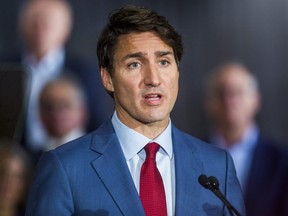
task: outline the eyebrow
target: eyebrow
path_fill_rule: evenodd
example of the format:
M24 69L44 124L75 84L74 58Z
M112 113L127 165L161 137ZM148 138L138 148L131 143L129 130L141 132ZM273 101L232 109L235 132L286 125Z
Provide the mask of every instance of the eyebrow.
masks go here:
M159 51L155 53L157 54L156 55L160 57L170 55L174 56L173 55L175 54L171 51Z
M148 54L141 52L137 52L135 53L128 54L122 58L122 61L124 61L130 58L140 58L145 56L146 55ZM172 55L173 57L173 52L171 51L158 51L154 54L158 57L166 56L168 55Z

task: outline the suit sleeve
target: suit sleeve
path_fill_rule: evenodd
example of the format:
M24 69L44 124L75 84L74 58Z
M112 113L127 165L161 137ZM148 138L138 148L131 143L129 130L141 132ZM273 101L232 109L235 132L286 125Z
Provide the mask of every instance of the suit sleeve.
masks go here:
M72 215L74 211L73 206L72 194L69 186L69 182L65 171L56 154L52 152L48 152L43 155L38 163L35 177L30 189L29 197L26 210L26 216L52 215L58 215L65 216Z
M245 216L246 214L245 206L244 204L243 195L239 181L237 177L236 172L232 158L230 154L226 151L227 162L226 177L225 193L224 196L226 196L227 199L235 208L241 215L241 216ZM227 209L226 210L226 215L229 215L229 213Z

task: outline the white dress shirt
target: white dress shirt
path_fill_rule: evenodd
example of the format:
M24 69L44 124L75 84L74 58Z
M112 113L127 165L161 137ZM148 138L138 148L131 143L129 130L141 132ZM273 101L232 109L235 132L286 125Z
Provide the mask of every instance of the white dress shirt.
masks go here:
M172 140L171 129L171 124L170 120L167 127L156 139L152 140L139 133L123 124L117 116L115 111L112 119L112 123L124 154L129 169L136 188L139 194L140 175L141 167L145 160L146 154L144 149L145 145L151 142L157 142L161 147L156 155L156 159L157 167L162 177L164 185L166 198L167 210L168 215L170 216L174 215L175 209L175 166L174 161Z
M39 95L42 89L46 83L54 78L60 74L62 67L64 63L64 50L59 48L49 53L45 56L39 61L36 60L35 56L28 54L24 55L22 63L27 65L30 70L31 74L31 79L29 85L30 89L30 93L28 97L27 116L26 133L27 145L31 148L35 150L42 149L43 141L47 139L47 135L42 124L40 119L39 108Z

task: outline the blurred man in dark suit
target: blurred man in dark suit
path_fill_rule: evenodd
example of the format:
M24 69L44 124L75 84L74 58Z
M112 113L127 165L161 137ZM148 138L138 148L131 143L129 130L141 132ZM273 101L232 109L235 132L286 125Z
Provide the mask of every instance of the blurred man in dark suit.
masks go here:
M40 114L42 122L45 128L47 134L47 138L45 141L43 150L50 150L79 137L85 134L85 129L87 117L89 116L86 104L87 100L81 87L76 81L66 76L63 76L56 79L49 81L43 88L40 94L39 100L40 108Z
M286 149L280 148L279 144L272 140L267 138L259 129L256 122L255 117L259 110L261 103L258 83L255 77L241 64L234 62L222 65L214 70L208 79L206 103L206 109L211 122L212 129L210 135L210 142L228 150L231 154L235 164L237 175L245 195L246 208L248 216L254 216L258 215L265 216L275 216L288 215L288 187L287 183L288 173L288 158Z
M47 82L63 73L71 74L83 84L84 90L87 95L90 115L88 122L87 131L95 130L103 121L108 105L102 97L105 93L101 87L101 83L99 75L97 71L97 66L82 60L66 52L64 47L69 37L72 27L72 11L70 5L65 0L32 0L25 3L21 11L19 18L19 28L23 41L23 52L2 61L20 63L29 66L31 73L31 83L29 83L30 90L25 129L25 142L28 148L34 151L42 147L41 144L45 136L44 130L39 117L38 102L39 93L43 87Z

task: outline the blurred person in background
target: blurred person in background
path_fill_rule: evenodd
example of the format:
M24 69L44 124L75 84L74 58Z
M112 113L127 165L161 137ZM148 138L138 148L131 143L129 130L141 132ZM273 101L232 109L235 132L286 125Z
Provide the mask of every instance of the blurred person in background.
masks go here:
M27 192L30 184L30 180L32 176L32 168L30 159L25 151L19 146L9 141L4 140L0 140L0 216L24 216L26 200Z
M86 130L89 131L96 129L102 123L105 118L105 110L107 110L107 105L102 97L105 93L102 87L96 64L92 64L86 60L81 59L66 51L65 46L71 32L73 24L72 13L71 7L67 1L61 0L31 0L25 2L20 13L19 20L19 30L22 37L23 47L22 52L8 57L1 60L2 62L19 63L27 65L31 72L31 82L27 84L30 90L26 120L24 128L24 135L23 139L24 146L31 151L35 151L41 149L45 135L45 131L40 119L40 114L38 109L39 95L44 85L50 80L64 73L71 74L81 82L88 100L87 101L90 114L88 121Z
M288 215L288 187L287 183L288 175L288 162L287 149L282 148L280 144L264 135L260 130L256 122L256 116L259 111L261 104L261 98L257 80L245 66L236 62L231 62L222 65L215 69L208 79L206 90L206 95L205 106L211 125L211 129L209 137L209 142L227 150L231 153L235 166L238 178L242 187L246 204L247 216L280 216Z
M76 81L68 77L63 77L65 76L49 81L44 87L40 94L40 115L45 129L47 133L47 138L44 145L44 150L50 150L55 148L67 142L77 138L85 134L85 130L86 122L88 115L86 104L86 99L81 87Z

